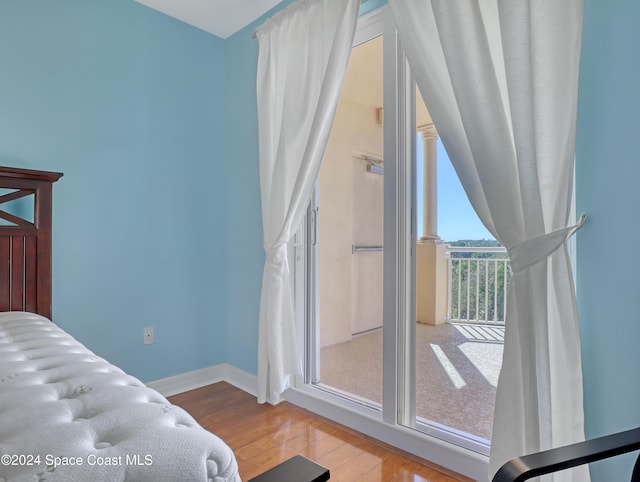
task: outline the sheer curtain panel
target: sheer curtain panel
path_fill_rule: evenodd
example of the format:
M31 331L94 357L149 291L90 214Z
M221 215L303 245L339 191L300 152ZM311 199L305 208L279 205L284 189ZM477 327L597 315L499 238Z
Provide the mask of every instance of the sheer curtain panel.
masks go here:
M511 457L583 440L583 393L580 341L573 282L565 240L580 226L568 226L572 192L578 78L582 30L583 0L489 0L467 1L435 0L389 0L402 44L419 87L452 162L474 208L486 227L507 248L514 271L507 304L504 356L497 391L490 461L491 475ZM586 467L572 472L557 474L553 480L589 481Z
M256 34L259 44L257 87L259 134L260 179L264 246L266 254L262 286L259 326L258 369L258 402L279 403L282 393L290 386L293 375L301 373L301 357L298 349L289 268L287 260L287 247L301 221L312 194L327 144L348 66L358 14L360 0L300 0L277 14L258 28Z

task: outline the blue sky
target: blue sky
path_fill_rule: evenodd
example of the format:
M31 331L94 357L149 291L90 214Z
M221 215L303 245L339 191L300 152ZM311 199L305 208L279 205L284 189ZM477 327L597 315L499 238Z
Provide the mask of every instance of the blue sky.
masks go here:
M437 147L438 162L437 166L438 212L438 234L445 241L455 241L461 239L494 239L480 221L471 206L454 169L440 140L438 140ZM418 211L417 215L419 236L422 232L422 194L421 190L422 168L422 145L421 136L417 136L418 140L417 152L418 164L417 178L418 182Z

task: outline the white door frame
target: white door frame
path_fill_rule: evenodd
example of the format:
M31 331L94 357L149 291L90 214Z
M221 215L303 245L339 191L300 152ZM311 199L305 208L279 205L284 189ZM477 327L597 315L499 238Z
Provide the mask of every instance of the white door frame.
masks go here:
M432 426L415 428L415 325L404 320L415 320L415 274L416 216L413 209L416 199L415 161L416 157L415 108L415 86L398 40L390 10L385 6L359 19L354 42L354 47L385 32L384 57L396 62L384 61L384 187L385 205L384 264L385 282L389 273L394 281L384 283L383 301L383 412L360 401L348 398L313 385L319 378L319 353L305 355L305 373L284 395L288 401L415 455L476 480L486 481L488 476L488 456L456 443L456 436L448 436ZM307 319L317 320L319 306L309 302L308 289L316 289L317 250L312 246L321 214L316 210L318 199L314 198L306 218L316 217L316 223L306 222L296 235L294 259L296 310L298 320L300 346L319 341L318 323L306 323Z

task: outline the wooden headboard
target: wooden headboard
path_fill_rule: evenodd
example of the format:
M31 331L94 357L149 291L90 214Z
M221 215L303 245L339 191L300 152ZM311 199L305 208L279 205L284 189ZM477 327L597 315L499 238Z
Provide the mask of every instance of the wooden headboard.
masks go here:
M31 311L51 319L51 237L52 215L52 185L64 174L60 173L5 167L0 167L0 311Z

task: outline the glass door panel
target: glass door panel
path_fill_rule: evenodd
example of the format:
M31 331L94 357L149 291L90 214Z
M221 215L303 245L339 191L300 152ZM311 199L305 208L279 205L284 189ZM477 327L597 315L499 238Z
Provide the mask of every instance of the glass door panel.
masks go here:
M379 36L354 47L335 121L319 176L317 216L317 250L316 287L317 305L316 318L318 338L319 364L315 371L314 382L318 385L373 406L380 407L382 402L382 334L384 199L383 125L382 120L383 87L382 82L382 48L383 38Z
M467 441L466 445L486 453L491 436L496 385L501 363L504 336L503 303L508 268L500 247L481 224L470 205L440 141L437 130L418 90L416 94L416 148L417 224L416 263L415 388L415 427L427 431L435 429Z

